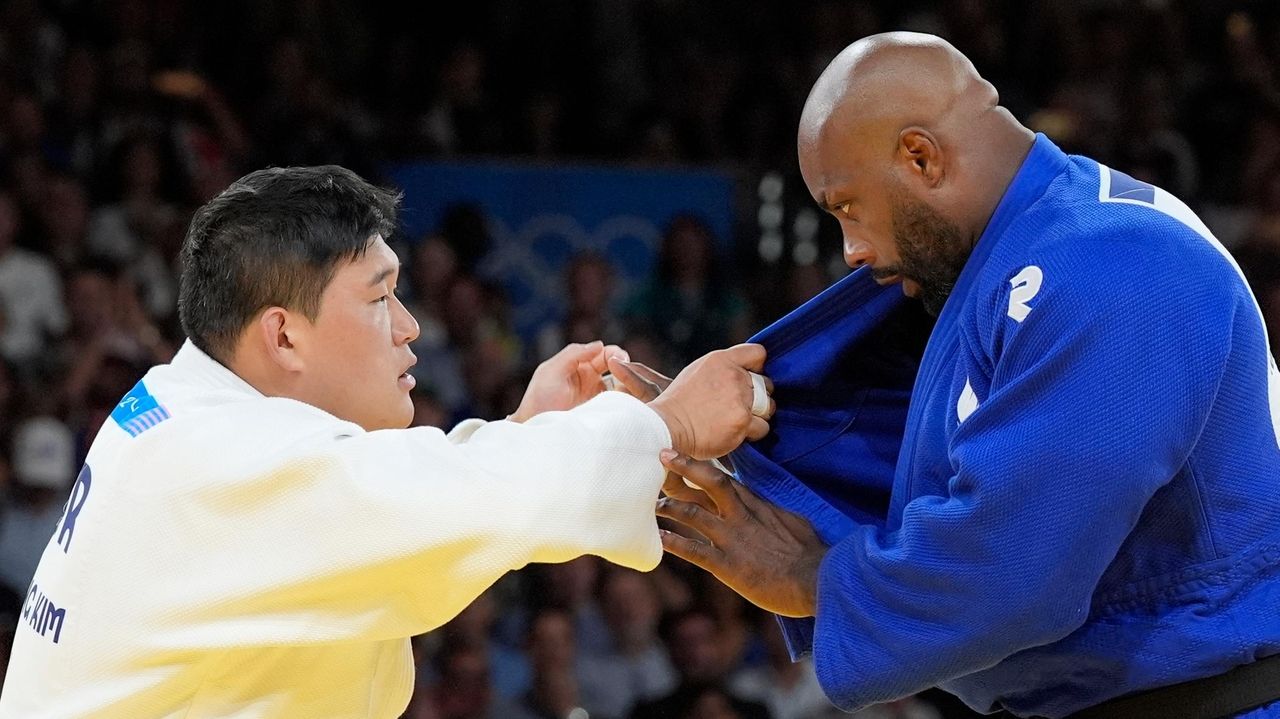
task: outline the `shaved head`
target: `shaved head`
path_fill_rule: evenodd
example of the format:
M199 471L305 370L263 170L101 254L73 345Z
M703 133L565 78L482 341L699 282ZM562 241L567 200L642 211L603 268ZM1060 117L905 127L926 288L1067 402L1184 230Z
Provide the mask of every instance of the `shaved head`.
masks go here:
M905 31L871 36L849 46L830 63L812 88L803 112L800 125L800 143L815 141L827 129L838 131L857 125L871 123L888 130L913 125L935 128L964 119L972 120L975 116L998 106L998 95L994 87L979 76L971 62L950 44L935 36Z
M815 201L838 219L844 232L846 261L854 267L870 263L876 279L885 283L902 281L907 294L920 297L931 312L939 312L978 237L1033 141L1033 135L1000 106L998 94L965 56L940 37L916 33L896 32L867 37L845 48L827 67L812 88L802 114L797 137L801 172Z

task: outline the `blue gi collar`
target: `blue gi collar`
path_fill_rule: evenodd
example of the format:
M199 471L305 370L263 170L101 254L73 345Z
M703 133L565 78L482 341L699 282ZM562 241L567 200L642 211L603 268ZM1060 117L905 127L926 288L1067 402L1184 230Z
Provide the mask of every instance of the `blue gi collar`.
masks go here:
M770 502L806 517L825 542L833 545L860 523L884 527L912 392L931 325L916 302L904 303L900 287L880 287L872 280L869 267L853 272L807 303L750 338L768 350L765 372L773 381L778 409L766 439L737 448L731 455L737 478ZM934 332L951 330L976 276L1011 222L1037 201L1068 162L1067 156L1040 133L990 219L941 314Z
M1067 155L1042 133L1037 133L1031 149L1003 195L959 276L955 287L939 316L939 326L949 325L951 318L968 297L970 287L1010 224L1044 195L1051 181L1062 172L1069 160Z
M768 437L735 450L731 455L737 477L769 501L808 518L825 542L834 543L851 531L856 523L883 524L912 387L929 322L916 303L906 303L898 287L879 287L867 267L850 274L790 314L761 331L751 341L764 345L769 353L764 372L774 381L777 407Z

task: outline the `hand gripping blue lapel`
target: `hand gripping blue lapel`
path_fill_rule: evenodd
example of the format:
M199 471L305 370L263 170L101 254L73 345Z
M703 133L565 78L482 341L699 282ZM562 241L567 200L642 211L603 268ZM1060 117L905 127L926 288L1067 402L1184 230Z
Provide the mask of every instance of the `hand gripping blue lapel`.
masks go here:
M863 268L849 275L752 338L769 352L764 371L774 382L777 408L768 437L741 447L730 454L738 480L773 503L807 518L824 541L832 545L860 524L884 525L912 388L932 322L915 303L905 303L900 287L880 287L871 279L870 269Z

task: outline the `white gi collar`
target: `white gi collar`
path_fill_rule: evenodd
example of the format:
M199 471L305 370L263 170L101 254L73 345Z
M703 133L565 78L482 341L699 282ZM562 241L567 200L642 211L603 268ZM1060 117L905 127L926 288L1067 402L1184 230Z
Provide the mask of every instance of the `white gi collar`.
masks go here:
M228 368L204 352L187 339L171 361L171 366L181 371L185 376L213 388L231 390L257 397L265 396Z

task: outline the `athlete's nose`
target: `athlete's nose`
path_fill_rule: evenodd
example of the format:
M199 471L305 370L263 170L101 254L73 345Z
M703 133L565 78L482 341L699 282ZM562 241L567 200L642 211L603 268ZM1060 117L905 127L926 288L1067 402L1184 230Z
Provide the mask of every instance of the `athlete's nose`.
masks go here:
M847 265L855 269L867 264L874 262L876 256L874 250L870 244L864 241L854 240L846 238L844 245L844 255Z

